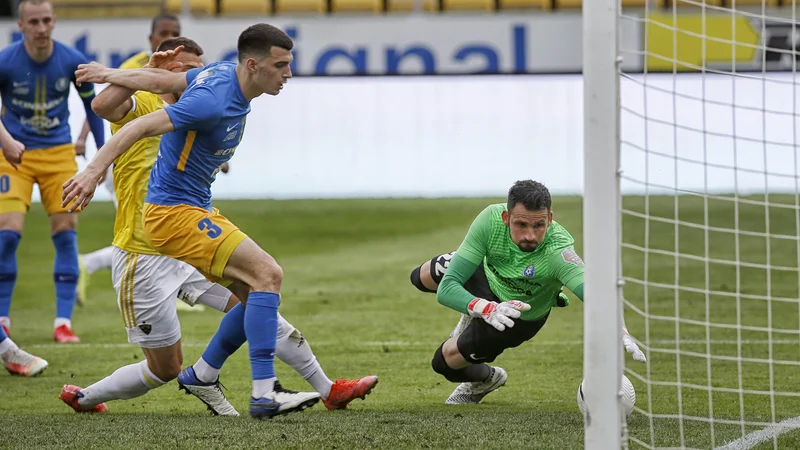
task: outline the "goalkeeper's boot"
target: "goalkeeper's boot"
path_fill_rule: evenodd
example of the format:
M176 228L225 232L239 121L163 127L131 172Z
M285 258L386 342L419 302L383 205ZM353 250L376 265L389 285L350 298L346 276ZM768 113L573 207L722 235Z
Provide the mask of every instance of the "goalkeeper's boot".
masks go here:
M316 392L312 393L306 392L298 392L283 388L277 380L273 391L258 399L251 397L250 402L250 408L251 416L259 419L268 418L293 412L299 412L311 407L320 400L320 394Z
M333 384L327 398L323 399L324 406L329 410L345 409L348 404L356 398L365 399L366 395L370 394L372 390L378 383L378 376L367 376L353 380L346 380L342 378L337 379Z
M84 395L80 387L72 385L64 385L58 398L60 399L74 410L81 413L104 413L108 411L108 409L105 403L101 403L90 408L83 407L79 405L79 400L84 397Z
M460 319L453 331L450 334L450 338L458 338L469 325L473 319L470 315L462 314Z
M91 276L86 267L84 261L83 255L79 255L78 259L79 269L79 275L77 284L76 289L76 303L79 307L83 307L86 301L87 297L87 292L90 279Z
M48 362L41 358L35 356L17 347L7 350L2 356L2 362L7 371L13 375L26 376L31 377L39 375L48 366Z
M490 393L498 389L505 384L508 376L504 369L490 366L490 374L487 380L482 382L467 382L459 384L445 402L447 404L465 404L480 403L483 398Z
M239 416L239 414L228 400L222 391L221 384L218 379L214 382L208 383L201 381L197 378L192 365L182 371L178 377L179 390L185 390L187 395L193 395L206 405L213 415L228 416Z

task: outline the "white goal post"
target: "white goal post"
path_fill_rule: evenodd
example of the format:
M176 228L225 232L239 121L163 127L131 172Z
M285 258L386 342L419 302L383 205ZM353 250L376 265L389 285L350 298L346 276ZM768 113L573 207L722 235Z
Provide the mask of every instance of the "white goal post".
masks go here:
M584 169L584 250L586 270L584 314L585 448L705 449L800 448L800 89L800 24L797 0L583 0ZM633 416L624 418L618 394L623 373L632 381L637 393ZM620 331L624 321L648 359L645 364L634 362L622 349Z
M617 238L620 232L619 196L619 89L618 66L618 26L619 0L583 0L584 174L583 219L584 229L583 252L586 266L584 292L584 342L585 448L589 450L619 449L621 445L622 410L618 395L623 367L621 340L622 310L618 284L621 280L618 266L620 247Z

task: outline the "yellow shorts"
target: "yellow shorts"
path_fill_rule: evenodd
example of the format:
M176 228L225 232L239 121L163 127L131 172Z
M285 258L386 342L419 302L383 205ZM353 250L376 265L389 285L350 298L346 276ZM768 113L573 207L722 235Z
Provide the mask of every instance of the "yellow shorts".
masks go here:
M205 275L212 281L221 281L223 272L233 251L247 236L215 208L210 212L202 208L185 205L166 206L145 203L143 214L143 224L146 237L154 248L162 254L188 263Z
M74 145L70 143L54 147L25 151L17 170L4 158L0 156L0 213L21 212L26 213L30 206L33 187L34 183L39 185L43 205L48 215L65 212L68 210L61 207L63 189L62 185L77 173L77 165Z

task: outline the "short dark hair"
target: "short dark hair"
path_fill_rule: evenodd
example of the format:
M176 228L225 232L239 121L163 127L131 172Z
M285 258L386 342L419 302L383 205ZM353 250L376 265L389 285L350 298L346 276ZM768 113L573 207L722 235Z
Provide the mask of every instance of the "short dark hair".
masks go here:
M48 0L21 0L18 4L18 14L19 18L22 18L24 5L30 4L31 5L39 5L47 3L51 3L51 9L52 7L52 3Z
M290 51L293 47L293 41L285 32L274 26L263 23L258 23L249 27L239 35L237 48L239 61L242 62L249 57L256 57L263 58L269 54L273 46L281 48Z
M167 20L177 22L180 26L180 20L176 15L168 13L163 13L154 17L151 22L151 34L155 33L156 28L159 22L163 20Z
M522 180L514 183L514 185L509 189L507 201L507 208L509 212L519 203L523 204L526 209L530 211L538 211L544 209L550 210L552 206L552 200L549 190L541 183L531 180Z
M164 51L173 50L182 45L184 47L183 51L194 54L198 56L203 56L203 50L198 43L191 39L186 37L173 37L165 40L159 45L156 51Z

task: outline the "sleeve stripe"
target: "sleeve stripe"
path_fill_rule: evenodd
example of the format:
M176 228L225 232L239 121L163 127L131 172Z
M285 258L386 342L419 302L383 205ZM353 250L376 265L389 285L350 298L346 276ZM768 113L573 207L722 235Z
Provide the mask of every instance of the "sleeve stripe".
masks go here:
M83 98L86 98L90 96L94 95L94 89L92 88L91 90L87 91L79 91L79 95Z

